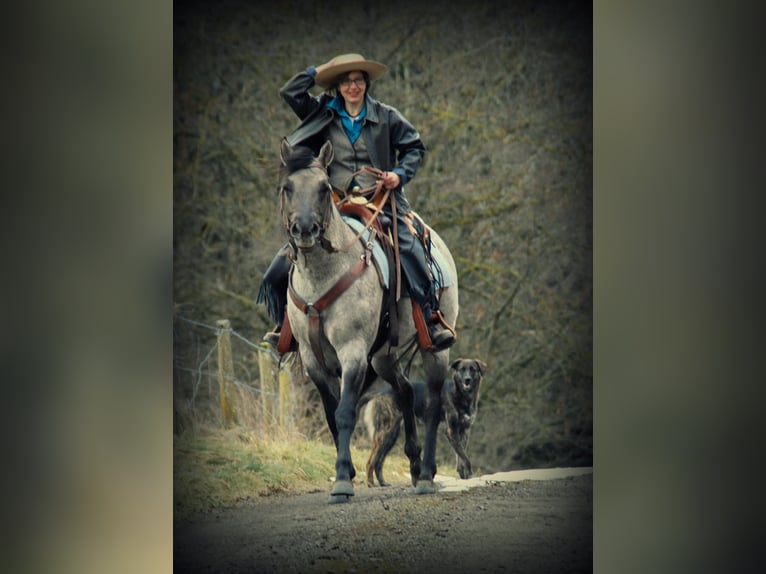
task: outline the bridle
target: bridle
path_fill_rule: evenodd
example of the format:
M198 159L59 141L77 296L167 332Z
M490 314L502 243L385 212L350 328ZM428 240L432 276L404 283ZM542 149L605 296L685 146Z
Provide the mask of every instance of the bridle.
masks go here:
M332 207L331 187L326 177L326 172L319 162L314 162L303 169L320 168L325 174L325 180L323 183L326 185L328 193L328 200L325 205L323 214L321 218L320 231L318 240L321 246L328 252L332 252L334 249L330 241L326 239L325 233L329 224ZM282 216L282 226L288 238L288 242L292 249L294 255L299 249L290 231L290 223L287 212L285 208L286 200L285 193L286 195L285 186L281 184L280 189L280 212Z

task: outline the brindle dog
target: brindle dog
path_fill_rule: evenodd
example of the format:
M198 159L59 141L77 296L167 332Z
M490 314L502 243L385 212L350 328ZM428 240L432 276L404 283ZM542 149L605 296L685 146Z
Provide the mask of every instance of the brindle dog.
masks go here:
M462 479L466 479L472 476L471 464L466 452L470 430L476 419L481 382L487 367L485 362L477 359L457 359L451 365L453 376L445 381L442 390L442 411L440 420L446 422L445 433L456 455L456 469ZM375 486L375 476L382 487L391 485L383 478L383 465L386 457L395 444L400 434L402 416L395 393L390 389L363 397L361 404L363 409L362 416L372 443L372 450L366 466L368 486ZM412 383L414 398L414 410L417 418L422 421L425 407L426 384L420 380Z

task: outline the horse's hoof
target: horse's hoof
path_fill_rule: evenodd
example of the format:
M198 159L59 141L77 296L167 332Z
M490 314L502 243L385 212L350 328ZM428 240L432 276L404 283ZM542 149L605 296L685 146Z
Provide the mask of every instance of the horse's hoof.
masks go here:
M333 485L331 492L331 496L341 495L348 496L354 496L354 491L352 483L350 480L336 480Z
M419 479L420 473L420 463L413 464L410 465L410 470L412 485L416 486Z
M345 503L349 502L350 497L351 496L342 494L338 495L333 495L331 494L328 501L329 504L338 504Z
M433 480L419 480L415 486L415 494L435 494L438 490Z

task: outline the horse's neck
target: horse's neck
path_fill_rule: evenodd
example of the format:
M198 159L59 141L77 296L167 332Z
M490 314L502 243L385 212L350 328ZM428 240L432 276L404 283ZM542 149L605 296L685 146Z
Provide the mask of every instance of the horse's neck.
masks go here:
M341 251L327 250L318 244L308 253L298 251L295 268L296 279L310 284L317 287L331 285L335 278L344 273L360 258L363 249L354 232L342 219L337 209L333 206L324 236L328 243Z
M356 235L349 225L344 222L336 206L334 204L330 210L330 219L325 232L325 236L332 244L337 249L356 253L360 251L359 242L355 240Z

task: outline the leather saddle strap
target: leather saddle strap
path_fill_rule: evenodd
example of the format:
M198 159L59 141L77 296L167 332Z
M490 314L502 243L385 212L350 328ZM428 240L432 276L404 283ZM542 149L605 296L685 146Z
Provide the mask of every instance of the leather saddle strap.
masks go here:
M389 197L390 191L386 189L383 200L379 206L377 206L375 210L370 212L368 216L364 216L365 218L363 222L364 226L356 235L353 239L343 246L334 250L337 251L345 251L357 241L361 241L364 234L372 229L376 221L378 216L382 210L383 206ZM360 214L362 210L356 210L354 213ZM341 206L340 210L342 213L343 209Z

